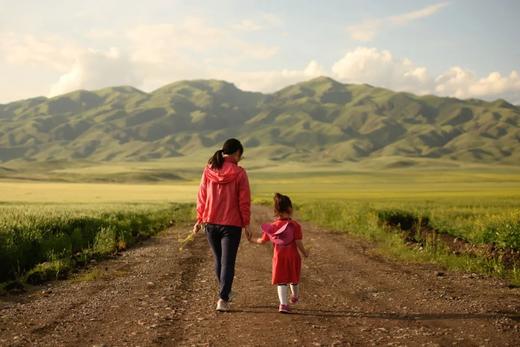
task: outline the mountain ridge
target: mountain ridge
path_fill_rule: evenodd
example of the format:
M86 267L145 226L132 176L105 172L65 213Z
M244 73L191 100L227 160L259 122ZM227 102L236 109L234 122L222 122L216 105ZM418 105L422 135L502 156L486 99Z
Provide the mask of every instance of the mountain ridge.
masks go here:
M107 90L132 90L143 94L150 95L163 88L177 84L196 82L207 82L209 81L222 82L233 86L237 89L247 93L253 93L266 95L271 95L279 92L284 89L303 83L322 80L329 80L343 86L363 86L385 90L397 93L402 93L416 96L425 97L446 98L464 102L465 101L469 102L473 101L491 103L499 102L518 108L520 105L513 104L502 98L498 98L491 101L475 98L468 98L464 99L453 97L445 97L432 94L427 94L419 95L409 92L402 91L396 92L384 87L375 86L367 83L356 84L342 83L328 76L322 75L309 80L289 85L271 93L242 90L233 83L225 80L217 79L190 79L176 81L157 88L149 92L146 92L136 87L129 85L119 85L91 90L87 89L78 89L62 94L50 97L42 96L43 95L11 101L6 103L0 103L0 107L16 103L39 99L44 101L52 99L66 96L70 94L81 92L99 92Z
M520 143L520 108L501 99L490 102L477 99L461 99L431 95L419 96L364 84L343 84L325 75L291 85L269 94L241 90L232 83L221 80L186 80L173 82L148 93L131 86L114 86L91 91L78 90L50 98L36 97L0 105L0 162L16 159L37 161L56 160L146 160L185 155L192 151L220 145L226 137L238 136L257 155L274 159L347 161L373 157L392 156L438 158L475 162L504 163L519 163L520 157L517 148Z

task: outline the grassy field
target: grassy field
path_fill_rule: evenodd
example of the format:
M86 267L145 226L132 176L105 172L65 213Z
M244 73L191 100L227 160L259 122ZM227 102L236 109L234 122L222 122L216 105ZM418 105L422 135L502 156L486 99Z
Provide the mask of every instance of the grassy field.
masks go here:
M463 255L453 256L447 249L441 252L439 247L426 247L418 251L405 246L398 234L390 231L383 215L411 216L416 220L427 221L427 226L438 232L455 236L473 244L491 244L500 249L520 250L520 167L490 166L424 160L416 161L412 167L394 167L399 158L374 160L360 163L317 163L277 162L246 159L241 163L248 171L255 201L269 203L274 192L278 191L289 195L299 207L299 217L333 229L362 235L380 242L385 252L409 259L433 261L464 270L499 274L520 282L516 266L506 268L496 259L480 259ZM93 249L99 245L96 236L102 228L112 224L117 231L112 234L109 244L116 245L120 239L125 240L125 223L117 224L112 216L121 215L123 220L141 220L131 228L131 236L145 229L144 235L149 235L148 223L154 231L164 226L172 207L179 203L191 203L195 201L201 167L206 155L199 153L189 160L179 158L164 161L128 163L81 163L69 166L43 164L30 170L21 163L16 164L16 175L5 176L0 182L0 236L4 255L9 253L9 269L4 278L24 275L40 262L71 259L70 255L84 248L87 255L94 253ZM75 246L71 236L82 217L92 220L98 231L87 237L88 242ZM66 240L65 255L51 246L62 237L54 235L56 229ZM36 242L45 251L31 252L39 256L27 256L27 243ZM193 214L183 209L184 220L193 220ZM14 247L6 253L7 245Z
M146 238L170 225L193 220L193 204L141 203L112 204L102 203L71 204L7 203L0 205L0 262L2 266L0 270L0 282L16 279L33 283L39 283L50 278L62 277L75 267L86 263L92 258L97 258L112 254L116 251L125 249L141 239Z
M520 264L518 255L520 251L520 195L515 198L457 199L446 198L426 201L421 199L349 200L314 201L308 200L301 202L298 207L298 214L301 218L334 230L360 235L378 243L382 253L406 260L434 262L451 269L497 275L506 279L515 284L520 286ZM454 251L450 243L455 241L467 244L470 250L476 249L476 252ZM423 229L435 231L428 236L420 234ZM448 241L444 242L440 235L449 235Z
M63 203L67 202L72 203L98 203L115 202L121 203L128 202L193 202L196 195L197 187L194 183L180 184L121 184L99 183L69 183L47 182L20 182L10 181L8 182L0 182L0 191L1 193L0 202L28 202L51 203L58 202Z
M486 165L416 158L412 161L401 157L388 157L354 163L350 162L341 163L272 161L265 159L255 159L255 153L245 152L245 159L239 164L247 169L253 194L257 198L268 198L276 191L286 192L297 200L318 199L403 199L512 197L520 195L520 167L504 165ZM151 201L194 201L203 166L210 153L199 151L190 156L147 162L121 162L99 163L84 162L66 163L61 162L49 163L10 162L2 166L10 170L0 172L0 201L56 202ZM395 167L404 164L412 166Z

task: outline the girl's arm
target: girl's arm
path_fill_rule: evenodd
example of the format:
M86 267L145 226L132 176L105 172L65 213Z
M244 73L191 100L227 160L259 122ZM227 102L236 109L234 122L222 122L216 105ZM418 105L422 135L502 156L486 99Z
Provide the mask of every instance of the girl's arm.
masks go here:
M258 238L254 239L252 239L251 237L250 242L258 244L263 244L269 242L270 240L265 233L262 232L262 236Z
M308 252L305 248L303 244L302 240L297 240L295 241L298 249L304 257L308 257L309 253Z
M267 240L262 239L264 238L258 238L256 239L251 241L251 242L259 244L263 244L269 241Z

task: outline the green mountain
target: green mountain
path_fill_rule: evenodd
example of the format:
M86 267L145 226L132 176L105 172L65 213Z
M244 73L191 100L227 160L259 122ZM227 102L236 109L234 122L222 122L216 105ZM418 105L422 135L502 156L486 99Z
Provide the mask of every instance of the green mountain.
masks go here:
M0 105L0 161L19 159L35 161L62 160L90 160L99 161L144 160L184 155L206 147L218 147L227 138L233 136L241 139L249 152L272 159L345 161L388 156L421 157L478 162L505 163L520 163L520 108L502 100L491 102L399 93L367 85L342 84L329 78L321 77L293 85L272 94L245 92L224 81L210 80L180 81L146 93L131 87L115 87L92 91L81 90L51 98L39 97Z

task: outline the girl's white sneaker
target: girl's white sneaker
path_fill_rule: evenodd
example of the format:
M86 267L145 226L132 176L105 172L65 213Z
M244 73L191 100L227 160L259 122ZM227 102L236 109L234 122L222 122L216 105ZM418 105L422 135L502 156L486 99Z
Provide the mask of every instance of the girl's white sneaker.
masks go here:
M286 314L290 313L290 309L289 305L281 304L279 306L279 312L282 313Z

